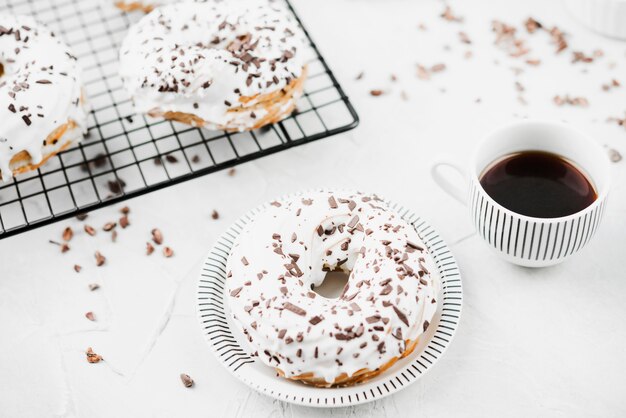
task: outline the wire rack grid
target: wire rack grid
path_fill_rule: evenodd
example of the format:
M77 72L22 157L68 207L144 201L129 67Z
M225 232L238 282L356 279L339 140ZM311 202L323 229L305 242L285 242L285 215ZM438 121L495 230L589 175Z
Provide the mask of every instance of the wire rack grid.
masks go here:
M359 123L356 112L305 29L309 42L306 54L309 75L304 86L304 94L297 104L297 111L282 122L255 131L236 133L204 130L173 122L148 118L134 113L131 100L123 88L118 73L118 50L128 28L141 17L140 13L123 13L113 6L114 0L9 0L0 7L0 13L31 15L48 26L71 46L82 67L85 93L91 107L87 136L80 144L52 158L38 170L18 176L6 184L0 183L0 239L169 186L283 150L352 129ZM289 12L302 24L292 6L286 0Z

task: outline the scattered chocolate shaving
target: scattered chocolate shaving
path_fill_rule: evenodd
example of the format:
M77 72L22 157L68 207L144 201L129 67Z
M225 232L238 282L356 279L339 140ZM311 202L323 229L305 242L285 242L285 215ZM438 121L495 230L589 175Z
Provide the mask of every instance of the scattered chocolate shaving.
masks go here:
M602 85L602 90L605 91L609 91L612 89L620 87L621 85L619 81L615 79L612 79L610 82Z
M124 215L119 219L119 223L121 228L124 229L130 225L129 220L127 215Z
M69 227L69 226L65 228L63 232L62 237L64 241L68 242L72 239L73 235L73 231L71 227Z
M374 90L370 90L370 95L376 97L380 96L384 94L384 91L379 89L372 89Z
M594 57L585 55L583 52L579 51L573 51L572 56L572 63L576 63L580 62L585 63L591 63L594 61Z
M168 246L165 246L163 249L163 255L167 258L169 258L173 256L174 255L174 251Z
M233 176L236 174L236 169L234 168L232 168L228 170L227 174L232 177Z
M85 317L89 320L93 322L94 320L95 322L95 317L93 313L94 312L88 311L90 312L85 313Z
M96 251L95 254L96 264L97 266L101 266L105 264L106 260L106 258L98 251Z
M98 363L103 360L102 356L99 355L95 353L91 347L88 347L87 351L86 352L86 357L88 362L93 364L94 363Z
M472 42L469 37L465 32L461 31L457 34L459 35L459 39L461 42L462 43L467 44L471 44Z
M92 227L88 225L84 225L84 229L87 234L91 236L97 235L96 234L96 230Z
M459 16L456 16L452 11L451 7L447 5L446 6L444 10L441 14L440 17L449 22L455 22L459 23L463 22L464 18Z
M542 24L536 20L530 17L525 21L525 25L527 32L531 34L535 32L539 29L540 29L544 28Z
M155 249L153 245L149 242L147 242L146 245L146 255L151 255L154 251Z
M446 69L446 65L442 63L439 63L434 65L430 68L430 72L433 73L437 73L445 70Z
M426 80L430 79L430 74L428 70L422 65L418 65L417 68L417 77L422 80Z
M615 117L611 117L607 119L607 123L608 122L612 123L613 122L618 124L619 126L624 127L626 128L626 116L623 118Z
M423 65L419 64L417 66L417 77L422 80L428 80L431 78L431 74L442 72L446 69L446 65L443 63L438 63L428 68Z
M215 220L219 219L219 213L215 210L213 210L211 216L213 220Z
M517 32L516 28L503 22L496 20L492 20L492 31L496 33L496 39L495 43L512 57L519 57L528 53L529 49L525 46L525 41L516 37Z
M127 215L130 213L130 208L127 206L125 206L121 208L120 211L122 214Z
M188 374L182 373L180 375L181 382L186 388L190 388L194 386L194 381Z
M79 272L83 269L82 268L80 265L76 264L75 264L73 268L76 273L81 273Z
M428 328L430 324L429 321L425 320L423 324L423 331L425 332Z
M78 219L80 221L84 221L88 216L88 214L86 213L80 213L76 215L76 219Z
M103 226L103 230L106 232L109 232L113 230L117 225L115 222L108 222Z
M126 185L125 181L121 179L118 179L114 180L110 180L106 183L109 189L113 194L117 195L122 193Z
M568 45L567 41L565 39L565 35L561 30L556 27L553 27L549 32L552 39L552 41L556 46L557 47L556 52L557 54L561 52L566 49L567 49Z
M553 102L558 106L568 105L586 107L589 105L589 101L583 97L570 97L569 95L561 96L558 95L553 98Z
M89 287L90 291L94 291L100 288L99 284L95 283L91 283L93 284L89 284Z
M152 236L152 240L158 245L161 245L163 242L163 235L161 231L157 228L153 228L151 232Z

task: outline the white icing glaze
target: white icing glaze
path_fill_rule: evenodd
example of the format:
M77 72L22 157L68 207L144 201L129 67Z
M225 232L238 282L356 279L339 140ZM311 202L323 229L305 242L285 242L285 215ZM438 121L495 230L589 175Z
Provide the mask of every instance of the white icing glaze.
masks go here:
M213 129L226 126L230 129L239 130L249 129L265 114L263 109L235 112L226 111L241 106L240 97L254 97L278 91L302 75L304 63L303 52L303 33L284 7L270 0L239 0L227 2L211 1L205 3L187 2L159 7L146 16L131 28L122 45L120 56L120 75L134 102L136 110L141 113L150 113L156 110L194 114L207 122L206 127ZM246 109L257 103L256 99L245 104Z
M77 63L68 46L58 39L46 28L29 17L0 14L0 62L5 70L0 80L0 170L4 182L8 181L13 175L10 160L21 151L28 151L33 164L39 164L47 153L56 151L64 142L79 140L87 127L87 116L82 99L80 75ZM44 141L55 129L71 120L76 123L77 128L67 132L57 144L44 147Z
M424 332L436 311L439 288L439 278L433 260L415 230L392 211L376 196L328 191L319 191L275 202L254 218L241 233L232 249L227 265L227 289L231 313L264 363L280 369L289 377L311 372L330 383L343 372L350 376L362 368L374 370L402 354L406 348L406 340L414 341ZM338 267L351 274L348 283L339 299L329 299L310 291L311 285L318 286L324 281L326 270Z

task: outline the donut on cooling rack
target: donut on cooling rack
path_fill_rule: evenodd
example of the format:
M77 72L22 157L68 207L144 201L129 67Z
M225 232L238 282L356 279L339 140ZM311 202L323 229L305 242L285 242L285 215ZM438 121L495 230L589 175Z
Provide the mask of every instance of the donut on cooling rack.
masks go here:
M124 84L131 96L138 112L173 120L199 127L231 131L251 130L280 120L291 114L302 91L306 70L303 54L304 47L303 32L284 7L270 0L243 0L232 2L209 1L204 3L184 2L157 8L132 27L122 45L120 57L120 73Z
M320 387L346 386L367 381L392 366L397 360L410 354L429 325L437 308L439 277L430 254L414 229L375 196L342 192L320 191L274 202L255 216L238 237L227 262L227 288L230 311L256 353L265 364L275 368L280 376ZM337 269L349 274L349 279L338 299L329 299L311 291L324 281L326 273Z
M17 174L36 169L53 156L81 139L87 127L87 114L82 96L80 76L76 60L68 47L46 28L29 17L0 14L0 176L5 182Z

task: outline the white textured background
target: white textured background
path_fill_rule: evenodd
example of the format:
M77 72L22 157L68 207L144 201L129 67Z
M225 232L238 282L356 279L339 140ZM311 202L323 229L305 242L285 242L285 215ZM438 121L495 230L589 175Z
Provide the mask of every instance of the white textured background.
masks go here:
M565 120L626 155L626 129L605 122L608 116L625 117L626 86L605 93L599 86L615 78L626 85L626 44L599 37L575 23L555 0L512 1L478 0L451 3L454 12L465 17L464 24L445 22L439 16L445 6L440 1L378 0L293 0L298 12L357 108L363 122L355 131L240 166L233 178L221 172L130 201L132 226L121 231L116 245L102 230L93 239L80 231L70 243L72 250L62 255L47 239L59 239L64 226L82 227L76 219L0 241L0 417L216 417L369 416L626 417L626 266L626 203L625 190L626 160L613 165L614 184L606 217L594 241L581 254L562 265L542 270L521 269L496 259L473 233L464 209L438 189L428 175L430 160L445 152L463 159L486 131L523 116ZM216 237L244 212L275 196L315 186L340 186L378 193L412 207L440 231L456 255L463 274L465 295L463 319L456 338L443 360L418 383L385 400L354 408L319 410L291 406L254 393L229 375L211 355L195 319L194 292L200 262ZM495 17L517 26L542 64L531 68L494 47L490 23ZM545 33L527 36L521 23L529 16L568 32L570 48L556 57ZM158 252L147 258L143 249L153 227L159 227L177 254L167 260ZM588 97L589 108L556 107L551 100L555 94ZM115 207L92 213L86 222L98 228L120 216ZM589 53L600 47L605 56L590 64L570 64L573 49ZM442 62L448 68L425 82L416 78L416 63L428 66ZM101 364L87 364L84 351L90 345L107 359ZM191 390L183 387L178 376L182 371L191 375L197 384ZM106 255L108 264L97 269L92 256L97 249ZM526 106L517 101L516 79L525 87ZM474 44L462 45L457 38L460 30L467 32ZM387 95L370 97L369 89L384 89ZM98 321L89 323L83 315L92 310ZM90 293L88 283L99 282L100 290ZM213 208L222 215L218 221L210 219ZM79 275L71 269L76 262L84 267ZM464 59L466 49L473 51L472 59ZM354 77L363 70L366 75L358 82ZM511 67L525 69L516 77ZM401 100L402 89L410 99Z

